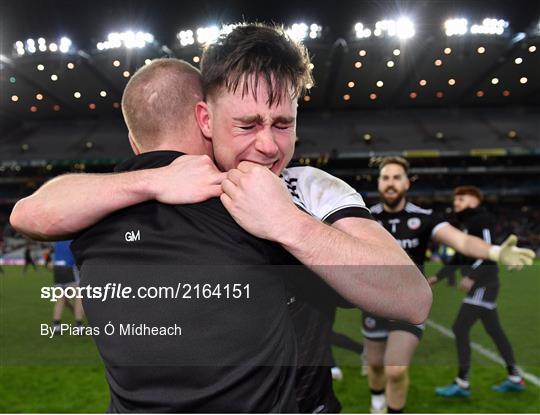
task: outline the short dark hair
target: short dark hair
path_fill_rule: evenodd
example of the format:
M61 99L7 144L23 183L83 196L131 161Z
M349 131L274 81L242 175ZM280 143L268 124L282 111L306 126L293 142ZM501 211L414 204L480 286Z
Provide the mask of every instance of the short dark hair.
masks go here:
M480 189L474 186L459 186L454 189L454 196L463 195L471 195L477 198L481 204L483 201L483 194Z
M282 27L254 23L248 24L244 23L237 26L228 34L221 36L216 43L207 46L203 53L201 61L201 69L206 100L223 88L234 93L241 86L243 96L250 92L256 97L259 78L263 78L268 90L268 105L279 104L283 98L292 92L294 97L300 97L313 82L309 54L304 45L288 36Z
M401 166L404 170L407 176L409 174L409 170L410 166L408 161L405 158L397 156L391 156L389 157L384 157L380 163L379 166L379 172L387 165L392 164L396 164Z

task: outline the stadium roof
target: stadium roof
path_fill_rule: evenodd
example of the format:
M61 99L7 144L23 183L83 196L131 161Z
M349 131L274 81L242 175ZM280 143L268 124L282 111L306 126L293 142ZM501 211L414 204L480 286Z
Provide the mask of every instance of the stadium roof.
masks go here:
M294 36L303 36L313 58L316 84L300 102L302 109L319 113L351 110L412 109L416 108L503 107L540 104L540 3L513 1L377 1L339 1L324 5L319 2L273 2L271 8L258 2L215 2L116 1L74 2L61 0L35 2L21 1L0 3L0 136L12 139L35 131L32 123L46 120L54 123L66 119L91 121L103 117L120 119L120 99L125 84L136 69L155 58L166 56L178 57L198 65L203 41L210 41L222 25L244 20L274 21L287 25Z

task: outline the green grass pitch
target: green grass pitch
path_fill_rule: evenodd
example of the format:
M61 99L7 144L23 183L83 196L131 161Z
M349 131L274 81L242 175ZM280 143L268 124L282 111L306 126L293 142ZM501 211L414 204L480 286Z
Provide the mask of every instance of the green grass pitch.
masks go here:
M41 268L36 272L30 270L24 276L21 267L4 267L5 274L0 274L0 412L86 412L104 413L108 403L108 391L99 356L90 337L65 336L48 339L39 335L39 324L51 322L52 304L39 298L40 286L51 285L51 273ZM434 387L449 383L455 374L455 350L453 340L428 326L413 362L407 412L454 413L540 413L540 388L529 381L527 391L517 394L501 395L491 391L491 386L505 378L505 368L473 350L473 368L471 373L472 397L468 399L445 399L434 396ZM528 373L540 378L540 268L538 264L518 273L501 272L502 286L498 301L501 320L513 346L518 363ZM358 355L339 349L334 349L336 359L344 371L344 379L333 384L346 413L366 413L369 409L369 394L366 378L360 375L360 363ZM442 282L434 291L434 303L430 319L447 328L451 327L463 294ZM335 329L361 341L359 310L339 310ZM494 352L494 346L479 322L473 329L471 340ZM71 312L66 312L64 321L70 322ZM430 264L428 274L438 266Z

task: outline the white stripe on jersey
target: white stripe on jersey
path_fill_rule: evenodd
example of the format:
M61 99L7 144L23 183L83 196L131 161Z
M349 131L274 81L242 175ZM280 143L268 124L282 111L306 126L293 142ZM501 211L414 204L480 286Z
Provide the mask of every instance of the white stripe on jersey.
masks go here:
M475 261L471 266L471 268L476 269L483 263L483 260L481 259L479 259Z
M382 203L377 203L379 204L373 205L370 209L371 213L375 214L379 214L383 211L383 207Z
M446 221L445 221L438 223L432 230L431 234L432 238L443 226L450 224Z
M362 332L363 336L369 339L370 338L378 338L376 339L384 338L388 337L389 332L388 330L368 331L364 329L362 329Z
M496 303L494 302L484 301L483 298L486 288L484 287L479 287L474 292L472 297L465 297L463 301L463 303L474 305L492 310L496 308Z
M491 244L491 237L490 230L488 228L484 228L482 232L483 234L483 238L486 243Z
M431 215L433 211L431 210L433 209L424 209L410 202L407 202L405 206L405 211L409 212L410 213L420 213L428 215Z

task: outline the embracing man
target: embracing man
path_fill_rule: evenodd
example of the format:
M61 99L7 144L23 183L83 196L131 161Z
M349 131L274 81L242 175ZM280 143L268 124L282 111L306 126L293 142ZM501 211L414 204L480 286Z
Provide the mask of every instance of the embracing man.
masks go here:
M131 281L157 284L175 279L174 269L192 267L181 275L195 285L206 265L214 266L213 283L228 282L253 285L252 296L241 301L181 302L98 304L85 298L84 305L90 324L127 315L159 321L183 320L185 328L181 339L128 340L101 336L95 340L106 365L112 411L239 412L289 412L297 410L297 340L287 308L293 290L300 285L299 300L310 296L309 284L298 284L296 276L267 265L291 265L300 262L315 271L323 282L349 302L371 312L416 324L426 319L431 303L431 292L423 276L389 234L371 218L360 195L343 182L316 169L304 168L284 169L293 155L296 132L297 99L307 84L312 82L306 48L287 37L282 30L261 25L241 25L206 49L202 59L202 84L198 72L186 63L174 60L158 60L138 71L128 83L121 103L135 157L116 168L119 173L104 175L64 175L49 182L31 196L18 202L10 219L16 229L35 239L64 239L69 235L77 235L72 247L81 271L81 283L117 281L129 273ZM329 411L327 387L318 389L298 403L303 411ZM140 239L128 242L124 237L127 230L140 230ZM236 266L252 266L250 274L236 272ZM146 366L135 364L151 355Z

